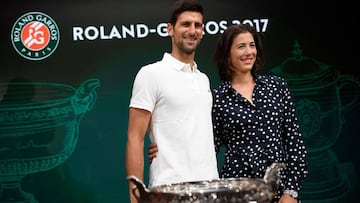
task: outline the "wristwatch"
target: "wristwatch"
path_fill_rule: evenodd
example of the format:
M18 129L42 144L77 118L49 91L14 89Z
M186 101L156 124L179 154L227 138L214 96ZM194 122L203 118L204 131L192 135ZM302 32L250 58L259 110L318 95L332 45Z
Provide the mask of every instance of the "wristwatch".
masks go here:
M283 192L284 194L288 194L289 195L295 199L299 198L298 197L298 192L294 190L284 190Z

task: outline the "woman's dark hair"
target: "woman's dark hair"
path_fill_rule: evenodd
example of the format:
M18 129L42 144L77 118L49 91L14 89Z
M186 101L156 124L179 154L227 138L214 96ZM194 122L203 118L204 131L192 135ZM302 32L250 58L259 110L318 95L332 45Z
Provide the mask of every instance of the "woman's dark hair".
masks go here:
M178 17L182 12L187 11L193 11L201 13L203 16L203 8L201 4L196 0L178 0L173 6L170 11L169 23L173 25L175 25L176 21L177 21Z
M223 81L231 81L232 77L232 69L230 65L230 50L235 37L242 33L246 33L247 32L251 33L254 39L256 45L257 53L256 60L252 68L251 72L253 76L264 66L265 60L264 55L263 46L260 34L257 32L255 28L249 25L245 24L238 25L233 25L229 26L219 38L218 41L214 56L214 61L218 69L219 78Z

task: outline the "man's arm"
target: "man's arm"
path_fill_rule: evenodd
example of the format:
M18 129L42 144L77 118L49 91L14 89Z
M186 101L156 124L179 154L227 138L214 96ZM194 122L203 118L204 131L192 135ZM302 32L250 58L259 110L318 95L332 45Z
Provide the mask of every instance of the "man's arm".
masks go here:
M144 165L144 142L145 136L149 123L151 116L151 112L141 109L134 108L130 108L129 113L128 129L128 133L126 149L126 170L127 176L132 175L138 178L143 181ZM137 202L132 192L133 183L129 182L130 201L133 203Z

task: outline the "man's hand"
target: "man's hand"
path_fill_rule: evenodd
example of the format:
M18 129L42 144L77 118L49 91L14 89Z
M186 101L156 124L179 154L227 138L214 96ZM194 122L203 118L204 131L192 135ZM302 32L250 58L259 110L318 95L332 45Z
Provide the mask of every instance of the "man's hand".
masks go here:
M156 155L158 151L157 144L153 143L152 142L149 146L148 151L148 155L149 163L151 164L153 159L156 158Z

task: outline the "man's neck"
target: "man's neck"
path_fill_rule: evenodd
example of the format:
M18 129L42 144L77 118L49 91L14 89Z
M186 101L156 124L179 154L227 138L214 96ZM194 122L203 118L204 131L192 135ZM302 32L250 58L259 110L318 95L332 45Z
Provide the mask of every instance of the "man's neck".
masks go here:
M184 63L189 64L192 68L194 65L194 59L195 53L191 54L180 53L172 52L171 51L171 55L178 60Z

